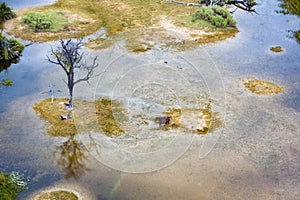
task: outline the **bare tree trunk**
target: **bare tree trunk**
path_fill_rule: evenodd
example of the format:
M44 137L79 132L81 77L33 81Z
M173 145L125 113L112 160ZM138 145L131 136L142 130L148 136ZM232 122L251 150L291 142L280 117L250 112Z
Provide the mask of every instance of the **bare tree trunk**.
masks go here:
M69 99L69 108L72 109L73 109L73 97L74 81L74 72L72 71L70 72L69 73L68 78L68 82L69 96L70 94Z
M58 65L63 69L67 76L67 83L69 94L69 103L68 107L69 109L73 109L74 108L73 101L73 92L74 86L78 83L83 81L87 81L91 78L94 77L94 71L97 66L98 68L98 64L96 64L97 56L94 58L91 65L87 65L82 62L83 53L80 53L79 50L82 46L83 44L82 39L78 39L77 41L73 42L71 38L67 40L60 40L60 45L61 46L56 49L51 49L52 54L50 55L54 58L52 60L48 55L47 57L49 62ZM74 80L74 74L75 69L85 69L86 71L86 75L76 80Z

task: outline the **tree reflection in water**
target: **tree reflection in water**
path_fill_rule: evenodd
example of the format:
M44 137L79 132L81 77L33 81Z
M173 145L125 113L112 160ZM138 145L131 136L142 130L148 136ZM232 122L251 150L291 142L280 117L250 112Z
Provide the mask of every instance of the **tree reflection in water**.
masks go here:
M63 142L61 146L56 146L54 154L54 157L57 158L57 163L62 169L65 174L65 178L67 179L72 178L77 179L79 178L89 170L86 166L87 161L87 156L88 150L84 144L80 141L75 138L75 135L71 135L67 141Z
M5 61L1 60L0 63L0 72L5 71L3 70L8 70L8 68L12 65L10 64L14 64L18 63L19 60L15 59L10 61Z

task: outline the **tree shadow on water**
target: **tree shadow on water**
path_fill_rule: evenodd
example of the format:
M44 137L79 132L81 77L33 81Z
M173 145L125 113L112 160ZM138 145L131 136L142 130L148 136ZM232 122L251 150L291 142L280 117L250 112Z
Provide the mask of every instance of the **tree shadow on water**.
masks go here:
M8 70L8 69L11 65L12 64L16 64L20 61L17 59L13 59L15 60L5 61L1 60L0 63L0 72L7 70Z
M88 162L87 156L88 150L84 144L80 141L75 138L75 135L71 135L68 139L68 140L64 142L60 145L55 147L55 150L53 154L56 159L57 159L57 163L62 169L64 173L64 176L66 179L73 178L76 180L78 179L84 174L90 170L86 167L86 163Z

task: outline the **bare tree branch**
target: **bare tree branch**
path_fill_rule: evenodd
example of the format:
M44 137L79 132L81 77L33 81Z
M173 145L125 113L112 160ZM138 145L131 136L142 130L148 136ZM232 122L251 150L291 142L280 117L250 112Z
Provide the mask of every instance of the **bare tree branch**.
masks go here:
M198 3L185 2L183 1L170 0L169 2L171 3L183 5L188 6L212 6L217 5L222 6L226 4L228 5L232 5L236 6L236 7L249 12L254 12L256 13L255 9L253 9L253 6L256 5L255 1L251 0L202 0L198 1Z
M67 81L66 83L68 87L70 96L69 99L69 108L73 108L73 90L75 85L80 82L85 81L89 83L88 81L93 77L95 77L94 71L98 66L99 65L95 62L97 61L97 56L93 58L92 64L87 66L82 62L84 55L84 53L80 53L80 48L82 48L83 44L83 39L81 38L75 41L71 39L61 40L59 42L60 44L61 45L54 50L51 46L51 55L53 58L48 57L47 55L47 60L51 63L58 65L63 69L67 76ZM86 75L81 78L75 80L74 76L75 72L75 69L79 69L86 70Z
M90 65L92 66L87 66L83 68L87 70L86 76L75 81L74 84L74 85L78 83L83 81L87 81L91 78L94 77L94 71L98 66L98 64L96 64L96 61L98 57L97 55L93 60L92 64Z
M57 60L55 61L53 60L47 55L48 60L47 58L47 60L51 63L58 65L60 65L62 67L66 74L70 73L69 72L63 63L62 63L60 58L58 54L58 51L53 50L52 45L51 48L51 55L55 57L54 58Z

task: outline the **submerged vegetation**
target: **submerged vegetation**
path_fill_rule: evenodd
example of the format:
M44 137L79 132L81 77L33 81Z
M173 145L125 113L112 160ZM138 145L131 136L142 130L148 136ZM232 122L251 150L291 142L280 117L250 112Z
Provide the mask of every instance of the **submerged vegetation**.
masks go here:
M166 130L170 129L179 128L187 132L189 132L197 134L206 134L210 131L214 130L222 125L222 122L217 118L218 113L212 112L210 108L200 109L184 108L180 109L176 108L172 108L165 111L166 116L170 117L170 119L169 123L162 128Z
M0 80L0 87L3 86L8 87L12 85L13 85L13 81L10 79L5 78L5 79Z
M46 99L34 105L34 109L40 117L49 123L48 134L55 137L63 136L64 137L73 136L78 133L85 132L101 132L110 137L114 137L119 136L128 131L125 124L131 123L129 120L128 112L120 102L105 97L101 97L93 102L91 101L79 100L77 99L74 101L75 105L75 109L71 112L75 117L64 120L61 120L60 115L62 114L66 115L68 111L65 110L64 103L68 99L60 98L56 98L52 104L50 99ZM205 134L221 126L222 124L218 117L218 113L212 112L209 106L203 109L187 108L168 108L163 114L171 118L169 122L159 127L164 130L179 129L185 132L189 132L197 134ZM145 122L146 129L151 129L150 122ZM78 120L75 126L75 124L74 118Z
M13 172L9 174L1 172L0 175L0 199L3 200L13 200L17 198L18 193L26 189L27 182L25 181L24 180L24 176L17 172Z

